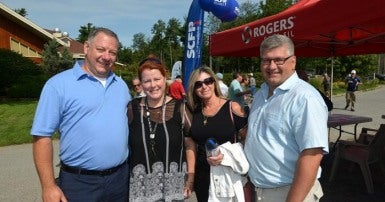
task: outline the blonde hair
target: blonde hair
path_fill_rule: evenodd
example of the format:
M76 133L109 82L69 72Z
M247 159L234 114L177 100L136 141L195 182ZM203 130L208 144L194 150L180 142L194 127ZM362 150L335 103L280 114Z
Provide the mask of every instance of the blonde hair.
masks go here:
M206 66L203 66L193 71L190 76L188 86L187 99L188 103L191 108L192 111L195 111L198 107L202 107L202 104L201 99L195 92L195 83L198 79L199 75L202 73L206 73L215 79L214 88L215 95L219 97L223 97L223 96L220 90L218 80L215 75L215 74L211 68Z

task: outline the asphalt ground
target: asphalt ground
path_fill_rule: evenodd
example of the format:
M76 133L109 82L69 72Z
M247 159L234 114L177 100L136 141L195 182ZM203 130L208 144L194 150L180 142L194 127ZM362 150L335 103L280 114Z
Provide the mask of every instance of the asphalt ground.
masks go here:
M0 202L22 202L41 201L41 189L34 165L33 161L31 144L23 144L10 146L0 147ZM359 167L349 166L349 171L340 173L335 182L331 183L321 180L325 194L321 201L385 201L385 178L378 170L375 166L373 175L376 177L375 184L375 194L369 195L365 193L365 187ZM373 118L373 122L359 124L357 130L360 131L362 127L378 128L380 123L385 123L381 116L385 114L385 85L374 90L368 91L360 91L356 93L357 97L355 112L344 110L345 104L345 100L344 95L339 95L332 98L334 105L332 113L349 114L354 114L358 115L369 116ZM54 163L59 163L57 152L58 150L58 142L54 141ZM337 137L338 131L334 129L330 129L330 141L333 141ZM329 160L322 166L328 166L324 169L323 178L327 178L328 170L331 160ZM353 135L343 134L341 139L353 139ZM353 131L353 126L344 126L343 130ZM59 167L55 167L55 172L58 176ZM196 202L194 198L187 201Z

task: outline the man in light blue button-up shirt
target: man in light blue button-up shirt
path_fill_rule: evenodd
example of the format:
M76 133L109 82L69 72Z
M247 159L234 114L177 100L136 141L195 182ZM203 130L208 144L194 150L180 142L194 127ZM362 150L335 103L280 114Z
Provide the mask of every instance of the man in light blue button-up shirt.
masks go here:
M126 111L128 103L131 99L128 87L124 81L112 72L112 68L116 60L119 44L116 34L107 28L95 28L90 34L84 45L85 60L77 62L73 68L60 73L49 79L43 88L35 115L31 132L33 136L33 150L34 160L42 188L42 197L44 201L128 201L128 169L127 160L129 151L128 146L128 127ZM53 149L51 137L57 130L60 135L60 148L59 155L61 162L60 175L56 184L53 171Z
M296 62L293 43L288 37L281 35L273 35L263 41L260 48L261 60L261 71L265 81L254 97L249 117L247 137L244 150L250 165L249 175L251 182L256 186L257 197L264 201L318 201L322 194L322 189L317 179L321 176L320 162L324 154L328 152L327 126L328 112L325 103L317 90L309 84L298 77L295 70Z

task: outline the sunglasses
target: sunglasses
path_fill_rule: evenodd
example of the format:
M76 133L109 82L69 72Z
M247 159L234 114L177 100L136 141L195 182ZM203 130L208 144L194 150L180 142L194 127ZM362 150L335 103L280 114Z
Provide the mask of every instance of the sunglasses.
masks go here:
M198 89L202 87L204 83L206 86L213 84L215 81L216 80L212 77L208 77L210 78L207 78L202 81L196 81L194 85L194 89Z
M136 87L141 86L141 84L135 84L132 86Z
M155 58L147 58L143 60L139 63L139 66L141 66L146 62L150 62L161 65L161 61L159 59Z

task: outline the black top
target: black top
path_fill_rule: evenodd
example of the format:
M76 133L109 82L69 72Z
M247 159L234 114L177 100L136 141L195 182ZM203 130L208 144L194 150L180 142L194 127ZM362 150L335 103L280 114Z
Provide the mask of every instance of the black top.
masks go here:
M206 159L205 147L205 143L208 138L215 138L220 145L228 141L233 142L235 141L235 135L238 130L244 127L247 123L247 117L242 117L235 115L237 114L232 113L234 121L232 119L230 113L230 101L228 100L220 109L214 116L208 116L206 126L204 123L204 117L202 113L202 108L198 108L194 113L189 135L194 139L198 146L197 155L197 168L200 168L200 166L204 166L209 172L209 166Z
M347 82L347 91L349 91L353 92L357 90L358 90L358 83L361 82L359 78L357 77L348 77Z
M151 127L154 131L155 137L151 143L148 115L145 105L140 103L141 98L132 100L128 107L128 115L132 114L129 130L130 159L129 163L130 169L130 201L143 200L141 201L176 200L184 200L183 191L186 169L186 165L184 145L184 138L182 130L181 101L172 100L165 103L165 107L163 112L163 107L149 108L150 120Z

